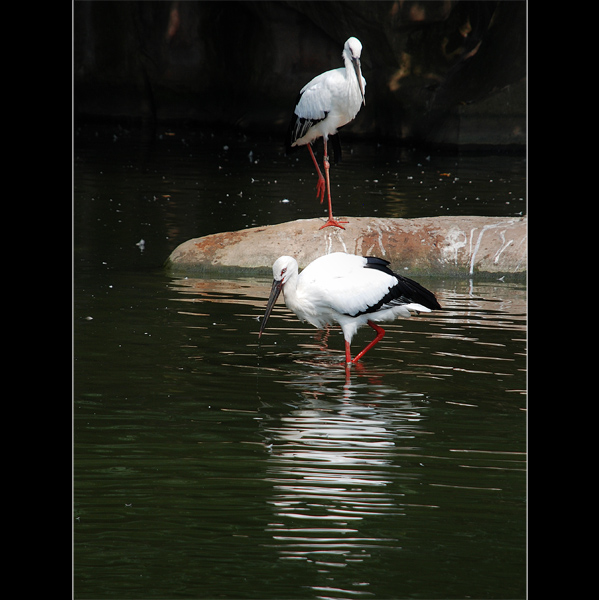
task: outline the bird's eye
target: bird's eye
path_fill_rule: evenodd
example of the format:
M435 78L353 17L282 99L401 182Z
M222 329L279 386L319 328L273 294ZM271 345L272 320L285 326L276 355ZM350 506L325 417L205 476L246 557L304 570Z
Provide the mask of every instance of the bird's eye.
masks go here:
M286 273L287 269L288 268L283 268L281 271L281 277Z

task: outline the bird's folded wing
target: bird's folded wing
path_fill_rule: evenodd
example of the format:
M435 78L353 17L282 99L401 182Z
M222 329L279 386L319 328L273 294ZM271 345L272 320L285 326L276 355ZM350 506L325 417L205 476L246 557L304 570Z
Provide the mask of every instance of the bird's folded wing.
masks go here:
M333 97L336 92L342 93L345 80L339 72L344 69L334 69L317 76L304 86L300 92L300 99L295 108L295 113L302 118L315 120L324 119L327 113L331 111L333 103Z
M337 278L333 277L323 283L320 292L324 301L334 310L343 314L354 316L382 309L387 305L406 304L405 300L396 299L392 291L393 287L397 282L396 278L389 277L378 271L363 268L356 271L355 277L347 276Z

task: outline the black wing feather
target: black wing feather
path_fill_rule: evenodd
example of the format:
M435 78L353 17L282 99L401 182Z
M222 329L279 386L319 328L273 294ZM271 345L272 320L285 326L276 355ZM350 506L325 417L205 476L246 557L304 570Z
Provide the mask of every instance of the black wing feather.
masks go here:
M298 139L304 136L311 127L325 118L328 113L325 113L325 117L322 119L310 119L301 117L294 112L291 118L288 128L285 142L286 152L288 154L298 149L297 146L292 148L292 144ZM295 104L295 108L299 104L302 94L299 93Z
M432 310L437 310L441 308L434 294L415 281L393 272L389 267L389 261L375 257L365 257L367 261L365 268L373 268L395 277L398 281L378 303L352 316L376 312L386 305L392 306L413 303L417 303Z
M285 141L286 155L298 149L298 146L292 147L293 143L304 136L312 126L326 118L328 114L327 110L323 119L310 119L301 117L294 112L290 121L287 132ZM338 134L329 136L329 142L331 142L332 148L333 164L340 162L342 156L340 140ZM302 95L300 92L295 103L295 108L299 103Z

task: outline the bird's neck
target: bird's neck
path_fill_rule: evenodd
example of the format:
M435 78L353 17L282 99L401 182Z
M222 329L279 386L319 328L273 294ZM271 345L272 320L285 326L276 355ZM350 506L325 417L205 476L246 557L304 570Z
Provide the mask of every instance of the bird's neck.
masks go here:
M347 84L349 89L349 93L358 98L361 103L360 83L358 80L356 70L355 70L353 61L346 55L344 55L345 67L346 75L345 73Z
M297 305L297 292L298 274L296 273L291 275L285 284L282 289L286 306L292 310L293 310L293 307Z
M355 72L352 60L351 59L348 55L344 53L343 57L344 59L345 68L346 72L346 77L348 78L352 78L352 76L355 80Z

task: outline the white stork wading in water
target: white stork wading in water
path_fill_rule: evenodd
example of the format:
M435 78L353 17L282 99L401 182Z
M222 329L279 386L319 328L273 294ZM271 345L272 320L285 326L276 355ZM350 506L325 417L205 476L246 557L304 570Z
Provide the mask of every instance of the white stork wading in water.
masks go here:
M341 159L341 148L337 132L339 128L353 120L365 101L365 90L366 82L361 73L360 59L362 48L361 42L356 37L351 37L345 42L342 56L346 67L331 70L323 73L314 78L301 89L288 130L286 142L287 153L299 146L307 145L318 175L317 196L323 203L325 188L328 200L329 219L320 229L331 225L345 229L341 224L349 222L334 220L332 213L329 174L330 166L327 147L329 136L333 146L333 156L335 164ZM312 143L319 137L323 137L324 147L323 163L327 185L312 150Z
M259 332L261 337L273 307L281 291L284 295L285 303L301 320L306 321L319 329L336 322L341 326L345 341L345 364L356 363L383 338L385 331L375 323L392 321L397 317L411 317L411 312L428 312L441 308L434 294L416 282L393 272L389 267L389 261L374 257L364 257L338 252L317 258L298 274L298 263L293 257L283 256L276 260L273 266L273 282L265 314ZM352 359L350 351L351 340L360 326L367 324L376 331L376 338Z

